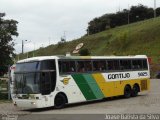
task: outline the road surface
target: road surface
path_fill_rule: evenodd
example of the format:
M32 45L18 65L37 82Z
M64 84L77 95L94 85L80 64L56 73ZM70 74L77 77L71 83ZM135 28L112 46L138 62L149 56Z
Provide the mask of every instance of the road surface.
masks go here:
M93 114L89 116L81 115L78 116L80 117L77 117L77 120L80 118L84 120L85 117L91 117L93 120L98 118L101 117L104 119L106 114L153 114L160 113L160 80L158 79L152 79L151 82L151 89L149 92L145 92L141 93L136 97L131 98L127 99L122 98L118 97L108 99L104 100L100 100L92 102L82 103L70 105L67 106L63 109L59 109L59 110L52 108L54 107L49 108L32 110L25 110L16 108L10 103L8 103L0 104L0 113L2 114L8 113L13 114L17 114L22 116L18 118L25 119L23 118L29 119L33 118L33 116L38 119L50 119L58 117L57 118L57 120L70 119L75 119L72 115L72 117L69 115L58 115L62 117L60 118L53 114ZM100 114L95 116L94 114Z

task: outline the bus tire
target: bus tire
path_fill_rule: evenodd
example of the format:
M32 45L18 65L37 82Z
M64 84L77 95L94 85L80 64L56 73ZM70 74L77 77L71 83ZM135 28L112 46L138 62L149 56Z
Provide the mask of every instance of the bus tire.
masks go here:
M131 96L134 97L136 97L138 95L139 89L139 87L136 83L133 87Z
M67 102L65 95L64 95L60 93L56 95L54 102L54 106L57 110L58 109L64 108L64 107Z
M130 85L126 85L124 89L124 97L126 98L130 98L131 96L131 89Z

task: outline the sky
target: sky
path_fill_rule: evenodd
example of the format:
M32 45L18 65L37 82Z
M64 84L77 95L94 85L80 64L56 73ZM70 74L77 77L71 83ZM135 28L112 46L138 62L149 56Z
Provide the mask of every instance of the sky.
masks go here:
M127 9L129 8L129 6L141 4L145 5L149 7L154 7L154 0L0 0L0 13L6 13L6 15L5 19L13 19L18 21L18 30L19 36L14 38L15 44L16 42L15 48L15 52L17 53L21 53L22 49L22 40L24 40L24 52L33 51L31 50L37 49L40 47L45 47L51 44L55 44L60 41L60 38L65 34L67 42L68 41L69 41L79 38L85 34L86 34L86 30L88 25L88 22L92 20L93 18L101 16L104 14L109 13L114 13L120 10ZM160 0L157 0L157 7L160 7Z

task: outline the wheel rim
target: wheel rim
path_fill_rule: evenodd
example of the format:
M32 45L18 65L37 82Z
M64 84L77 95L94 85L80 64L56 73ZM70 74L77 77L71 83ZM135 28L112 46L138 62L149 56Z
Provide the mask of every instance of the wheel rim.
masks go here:
M134 86L133 91L136 96L138 93L138 87L136 86Z
M55 100L55 106L58 108L62 108L65 104L65 99L61 96L57 96Z
M56 98L56 102L55 100L56 106L61 106L63 102L63 99L60 97Z
M130 97L131 93L131 89L128 87L126 87L125 91L125 95L126 97Z

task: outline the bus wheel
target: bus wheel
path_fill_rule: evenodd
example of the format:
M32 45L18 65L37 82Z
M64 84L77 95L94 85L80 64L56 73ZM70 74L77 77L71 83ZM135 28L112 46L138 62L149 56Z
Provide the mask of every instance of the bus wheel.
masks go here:
M131 97L131 87L128 85L126 85L124 89L124 97L127 98Z
M135 84L133 87L131 96L134 97L136 97L138 94L139 90L139 86Z
M64 107L67 101L65 96L63 94L60 94L56 95L54 103L54 107L57 109L60 109Z

